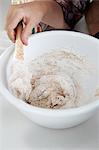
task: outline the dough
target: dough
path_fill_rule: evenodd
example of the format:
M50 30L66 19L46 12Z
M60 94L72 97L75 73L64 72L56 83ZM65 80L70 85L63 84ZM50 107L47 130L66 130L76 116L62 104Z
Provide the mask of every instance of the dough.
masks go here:
M89 100L89 96L91 96L92 90L89 89L90 85L91 87L91 82L89 81L93 80L93 76L90 72L90 68L87 62L80 56L68 51L64 50L55 50L55 51L48 53L44 54L36 59L28 63L27 64L18 62L14 64L11 65L11 73L8 80L8 86L13 95L20 99L21 99L30 104L34 106L46 108L68 108L77 107L86 104Z

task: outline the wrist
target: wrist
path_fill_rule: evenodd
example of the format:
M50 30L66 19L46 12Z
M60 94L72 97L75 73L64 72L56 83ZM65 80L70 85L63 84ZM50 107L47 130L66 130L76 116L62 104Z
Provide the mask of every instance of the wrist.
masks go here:
M33 6L33 10L35 5L35 9L38 10L37 13L36 15L35 13L35 17L38 13L38 15L41 19L41 21L46 14L47 12L47 6L44 4L47 2L43 1L34 1L32 2Z
M42 21L43 23L48 25L54 28L59 29L59 28L62 29L70 28L69 27L65 22L62 9L60 5L55 1L53 0L49 0L51 1L47 1L45 2L44 0L43 9L43 16Z
M51 9L53 5L53 0L46 1L40 0L42 1L38 0L40 1L35 1L36 4L37 2L38 9L41 15L42 15L42 20L49 12L50 14Z

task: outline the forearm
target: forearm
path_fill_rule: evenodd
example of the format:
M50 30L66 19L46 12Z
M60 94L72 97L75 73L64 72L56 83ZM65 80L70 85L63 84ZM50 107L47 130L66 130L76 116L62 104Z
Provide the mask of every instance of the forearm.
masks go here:
M43 17L42 22L52 27L58 29L56 28L61 29L66 29L70 27L65 23L65 22L62 9L60 5L55 1L53 0L49 0L51 1L46 1L45 3L45 7L46 11L47 11L45 16Z
M93 35L98 32L99 32L99 1L98 0L94 0L92 4L90 6L85 15L86 21L88 26L89 32L92 36Z

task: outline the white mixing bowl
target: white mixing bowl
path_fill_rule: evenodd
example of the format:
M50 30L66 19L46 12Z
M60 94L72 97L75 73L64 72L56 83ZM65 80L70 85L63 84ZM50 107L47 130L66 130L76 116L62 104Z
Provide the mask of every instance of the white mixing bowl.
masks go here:
M20 100L15 97L9 92L7 87L6 70L9 59L12 54L13 50L13 46L12 46L5 51L0 58L0 91L4 98L5 99L12 104L17 108L26 116L31 120L36 123L42 126L50 128L60 129L72 127L77 125L87 120L96 112L99 107L99 100L94 101L87 104L78 108L66 109L60 109L56 110L46 109L35 107L28 104L27 104L21 100ZM66 48L67 50L71 50L80 54L87 57L87 59L97 67L98 67L99 51L99 40L96 39L90 36L79 33L66 31L51 31L49 32L45 32L33 35L30 37L28 46L25 50L25 59L30 60L46 52L48 52L53 49L59 49Z

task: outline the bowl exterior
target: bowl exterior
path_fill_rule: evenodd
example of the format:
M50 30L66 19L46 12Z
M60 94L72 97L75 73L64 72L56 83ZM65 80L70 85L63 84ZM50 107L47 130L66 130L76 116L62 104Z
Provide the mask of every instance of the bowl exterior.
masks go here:
M53 115L48 116L46 115L29 112L22 110L20 110L25 116L35 123L41 126L53 129L63 129L73 127L78 125L86 121L93 116L96 111L95 109L91 110L88 112L85 111L84 113L80 114L80 113L73 115L74 114L68 115L65 114L65 112L63 116L51 116Z
M96 111L99 106L98 102L97 105L92 104L91 107L85 107L88 109L84 109L84 107L80 108L82 109L78 111L77 112L75 108L75 113L72 111L66 110L62 110L62 113L54 110L53 112L49 110L43 111L43 109L35 109L37 108L31 106L31 108L28 107L27 104L21 104L21 101L16 100L16 98L9 93L7 88L6 75L6 69L8 61L12 52L13 47L6 50L6 51L0 58L0 91L6 100L13 104L16 108L31 120L35 123L45 127L56 129L62 129L72 127L82 123L90 118ZM25 50L25 58L28 60L35 58L40 55L50 50L57 49L61 49L63 48L71 50L75 52L77 52L85 56L95 65L99 64L98 62L99 52L99 41L94 38L92 38L89 36L83 34L72 32L58 31L54 31L52 32L40 33L40 34L32 36L29 40L29 42L28 51L26 47Z

